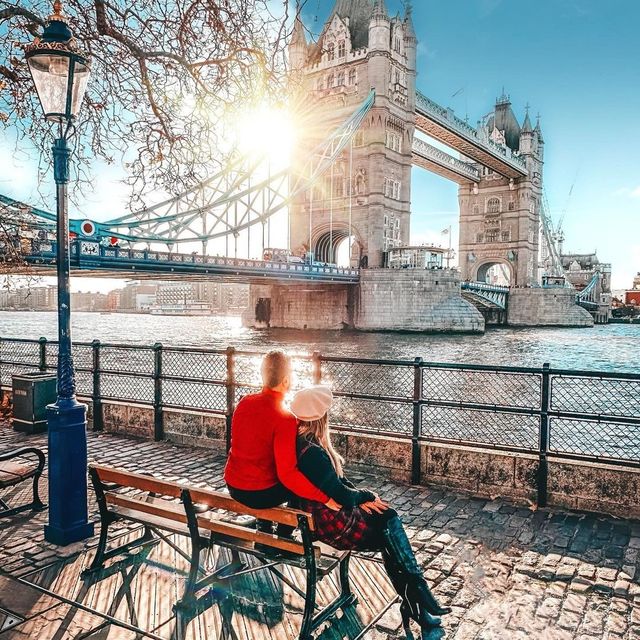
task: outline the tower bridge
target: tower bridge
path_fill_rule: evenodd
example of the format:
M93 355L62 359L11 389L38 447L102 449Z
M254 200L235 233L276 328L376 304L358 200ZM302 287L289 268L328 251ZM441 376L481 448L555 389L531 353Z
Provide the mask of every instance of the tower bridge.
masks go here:
M289 49L291 90L313 115L313 138L299 141L289 170L266 171L263 157L239 157L190 189L153 206L103 222L76 220L70 225L74 235L72 268L85 273L110 276L114 271L168 277L222 277L252 283L252 306L260 310L260 320L273 326L474 331L484 330L484 320L478 309L505 300L504 317L513 324L589 325L592 318L576 305L573 289L539 287L538 271L543 183L544 143L540 122L533 127L528 112L520 125L508 96L503 93L491 114L475 127L416 90L416 36L409 7L404 16L389 16L384 0L338 0L317 42L308 42L300 16L296 17ZM459 184L460 228L459 269L385 269L385 256L390 249L410 245L411 173L415 165ZM52 267L52 214L0 196L5 212L12 212L20 229L30 228L31 243L25 255L35 269ZM461 296L460 281L486 283L494 273L503 273L512 289L504 295L478 287L466 286L466 299ZM277 264L263 260L265 247L280 246L307 260ZM271 241L270 221L286 213L287 237ZM336 266L341 247L347 249L347 264Z

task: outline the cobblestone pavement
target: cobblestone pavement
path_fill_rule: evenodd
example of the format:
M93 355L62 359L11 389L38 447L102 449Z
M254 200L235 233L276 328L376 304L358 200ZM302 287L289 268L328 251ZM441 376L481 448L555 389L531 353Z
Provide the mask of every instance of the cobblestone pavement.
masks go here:
M537 638L567 640L640 638L640 522L576 513L520 508L501 500L476 499L452 492L406 485L360 474L351 477L378 492L400 512L428 579L440 600L452 606L454 613L445 617L444 631L429 635L464 640ZM144 442L113 435L89 433L89 455L92 460L151 473L168 479L198 482L220 489L224 456L211 450L181 447L167 443ZM44 542L42 530L46 514L29 514L0 523L0 576L0 606L10 580L55 562L59 558L83 551L83 542L61 549ZM366 638L380 640L402 637L397 605L384 616ZM27 443L45 447L45 436L21 436L0 424L0 452ZM59 604L61 615L66 615L67 605ZM11 489L0 494L5 499L13 493ZM92 500L91 514L97 513Z

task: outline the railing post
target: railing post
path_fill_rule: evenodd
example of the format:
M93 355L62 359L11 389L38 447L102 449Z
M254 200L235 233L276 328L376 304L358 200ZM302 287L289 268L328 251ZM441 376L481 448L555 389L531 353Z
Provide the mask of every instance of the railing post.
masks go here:
M313 384L321 384L322 377L321 358L321 353L315 350L312 355L312 374Z
M154 401L153 405L154 411L154 440L159 441L163 440L164 436L163 413L162 408L162 346L159 342L153 345L154 361L154 371L153 375L154 385Z
M44 337L39 337L39 371L45 372L47 368L46 355L46 351L47 339Z
M422 368L423 358L417 357L414 361L414 377L413 400L413 418L412 441L411 480L412 484L420 484L421 476L421 450L420 446L421 430L421 411L422 389Z
M226 390L227 398L226 421L226 428L225 437L227 454L231 446L231 429L232 417L235 410L235 390L236 386L235 375L235 349L229 346L226 351L226 367L227 373Z
M549 363L544 363L542 370L541 405L539 442L539 463L537 483L537 503L539 507L545 507L547 503L548 479L548 461L547 457L549 448L549 418L548 414L550 406L550 397L551 393L550 382L550 367Z
M103 419L101 396L100 361L100 340L92 340L92 356L93 378L92 410L93 422L93 431L102 431L104 426Z

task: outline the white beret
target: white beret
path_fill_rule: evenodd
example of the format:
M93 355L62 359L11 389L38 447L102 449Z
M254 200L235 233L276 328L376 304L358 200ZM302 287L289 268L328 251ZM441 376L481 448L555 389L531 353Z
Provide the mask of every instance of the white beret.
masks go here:
M309 421L317 420L321 418L326 414L332 403L333 397L332 391L329 387L322 385L317 385L303 389L297 392L292 400L290 408L292 413L300 420Z

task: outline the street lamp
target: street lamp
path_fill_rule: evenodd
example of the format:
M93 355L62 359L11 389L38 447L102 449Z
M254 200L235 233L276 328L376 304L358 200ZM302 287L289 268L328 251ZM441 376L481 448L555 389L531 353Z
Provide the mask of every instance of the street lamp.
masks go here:
M87 463L86 406L77 402L75 396L75 376L72 358L69 279L70 275L67 187L69 180L69 155L68 137L74 131L73 122L79 111L86 88L89 75L89 58L79 49L62 12L62 3L58 0L53 3L54 13L48 17L42 36L25 48L25 55L46 120L52 123L58 133L53 146L54 173L57 203L57 271L58 293L58 327L59 347L57 373L57 402L47 407L49 458L49 523L45 527L45 539L53 543L63 545L83 539L93 534L93 524L88 522L87 503Z

